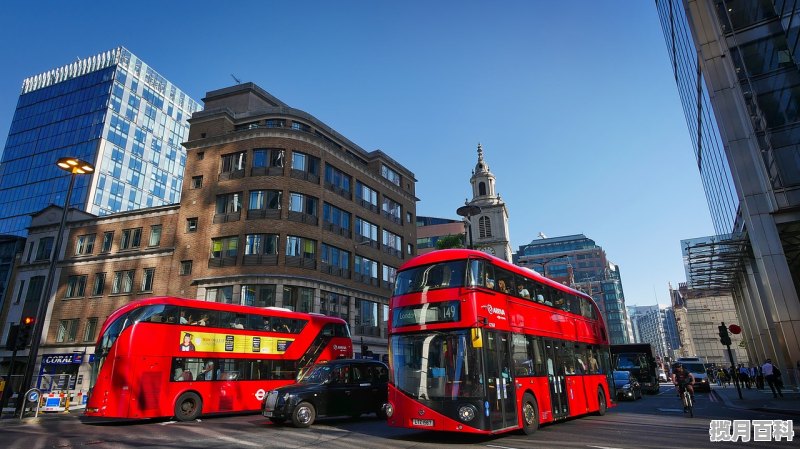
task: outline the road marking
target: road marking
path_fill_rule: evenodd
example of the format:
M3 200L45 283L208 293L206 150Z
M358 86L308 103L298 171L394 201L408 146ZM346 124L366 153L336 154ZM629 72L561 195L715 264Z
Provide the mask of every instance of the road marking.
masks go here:
M501 449L516 449L518 448L504 446L494 445L487 445L487 447L489 447Z
M683 410L681 409L663 408L658 408L659 411L672 412L683 412Z
M594 446L590 445L586 447L601 449L623 449L621 448L612 447L598 446Z

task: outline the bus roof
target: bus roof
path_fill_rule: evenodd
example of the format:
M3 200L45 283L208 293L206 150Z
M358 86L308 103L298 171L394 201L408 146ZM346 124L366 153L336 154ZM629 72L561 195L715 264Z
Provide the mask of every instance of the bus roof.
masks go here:
M478 259L483 259L489 261L495 265L513 272L517 274L531 278L541 283L552 287L593 301L592 297L580 291L571 288L539 274L535 271L530 269L517 266L506 261L490 255L481 251L468 249L444 249L430 252L413 258L401 266L397 271L401 271L415 267L454 260L460 260L469 258Z
M317 320L345 323L344 319L318 314L312 314L301 312L296 312L285 308L273 307L258 307L229 304L207 301L166 296L154 297L132 301L122 306L111 314L106 320L106 323L110 323L119 316L139 307L161 304L179 306L238 313L246 313L290 318L307 317L311 316Z

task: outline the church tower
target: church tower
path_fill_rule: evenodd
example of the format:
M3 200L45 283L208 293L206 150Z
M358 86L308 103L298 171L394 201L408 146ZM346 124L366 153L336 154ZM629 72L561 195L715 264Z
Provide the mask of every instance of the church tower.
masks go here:
M481 212L477 215L469 218L474 248L483 251L510 262L512 261L512 256L509 238L508 213L504 202L496 192L495 185L495 178L484 159L482 144L478 143L478 160L470 180L472 186L473 198L465 204L480 207Z

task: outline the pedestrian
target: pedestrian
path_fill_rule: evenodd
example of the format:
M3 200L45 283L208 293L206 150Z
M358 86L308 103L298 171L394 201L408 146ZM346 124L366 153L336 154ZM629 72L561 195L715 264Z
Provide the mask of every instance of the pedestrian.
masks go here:
M761 368L765 379L773 394L773 397L776 398L780 395L780 397L783 397L780 387L776 380L776 371L778 374L780 371L776 369L769 358L765 360L765 361ZM779 374L777 376L779 379Z
M750 389L749 369L747 367L740 363L738 371L740 383L748 389Z
M764 389L764 379L762 366L756 366L756 387L759 391L760 390Z

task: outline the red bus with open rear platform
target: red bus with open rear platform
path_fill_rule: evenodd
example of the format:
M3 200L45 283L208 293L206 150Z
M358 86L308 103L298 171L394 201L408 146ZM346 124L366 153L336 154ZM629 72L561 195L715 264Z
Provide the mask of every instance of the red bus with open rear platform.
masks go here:
M258 412L265 393L277 387L294 383L297 376L304 368L318 361L353 357L352 340L345 320L318 314L301 313L279 308L262 308L167 297L158 297L131 302L111 314L102 327L94 355L89 397L85 412L89 417L136 419L174 416L179 420L192 420L203 414L250 411Z
M520 429L529 434L541 424L590 413L604 414L615 398L607 331L598 307L589 296L525 269L478 251L461 249L432 251L410 260L398 270L395 290L390 302L389 340L390 364L389 398L386 409L390 426L421 429L491 434Z

